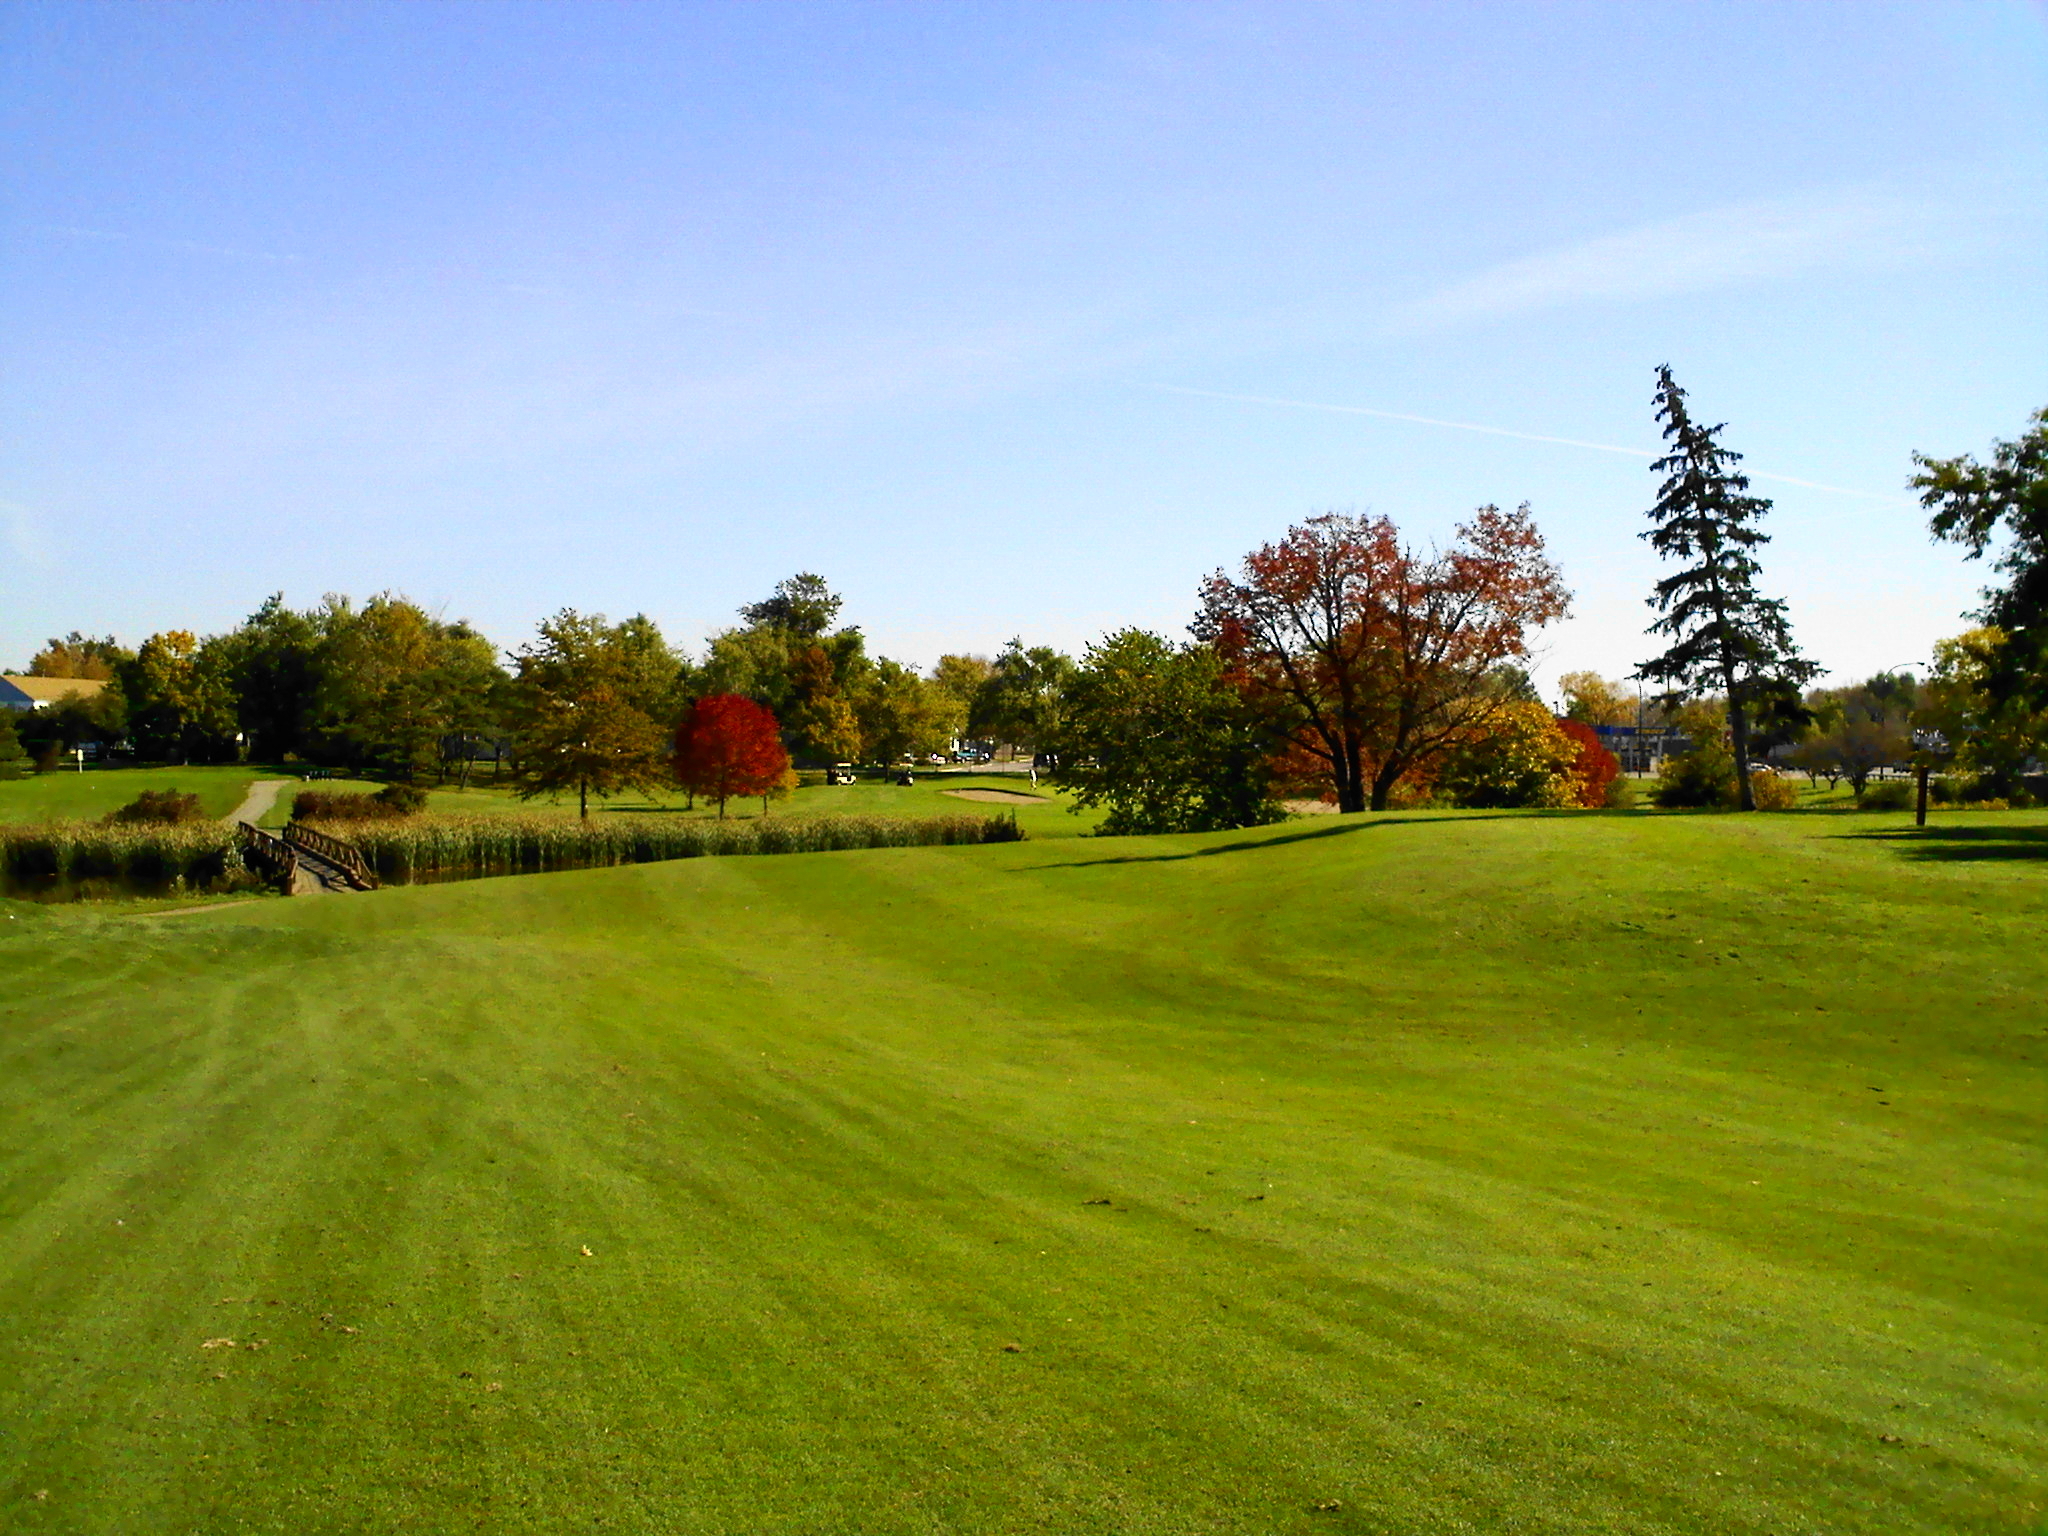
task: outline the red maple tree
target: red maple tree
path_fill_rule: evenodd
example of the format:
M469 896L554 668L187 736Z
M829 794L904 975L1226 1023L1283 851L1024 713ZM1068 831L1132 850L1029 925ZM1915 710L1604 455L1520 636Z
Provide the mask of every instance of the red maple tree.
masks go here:
M767 794L782 785L791 765L774 715L764 707L739 695L721 694L699 699L676 729L675 775L684 788L717 804L722 819L728 799Z
M1605 747L1592 727L1578 720L1558 716L1557 724L1560 731L1578 745L1579 751L1573 769L1574 783L1580 806L1597 809L1605 805L1609 787L1620 774L1620 763L1615 754Z

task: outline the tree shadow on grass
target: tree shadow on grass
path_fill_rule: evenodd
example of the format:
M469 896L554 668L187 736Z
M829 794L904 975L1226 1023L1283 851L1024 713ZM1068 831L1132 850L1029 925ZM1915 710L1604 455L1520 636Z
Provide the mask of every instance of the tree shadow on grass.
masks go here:
M1478 813L1466 815L1382 816L1367 820L1345 820L1338 824L1269 837L1243 840L1180 852L1147 855L1135 854L1021 867L1016 871L1098 867L1108 865L1136 865L1183 861L1229 854L1249 852L1348 835L1374 828L1413 825L1439 825L1456 822L1508 819L1512 813Z
M1837 834L1851 839L1893 845L1902 856L1924 861L2048 860L2048 826L1974 825L1937 824L1930 827Z

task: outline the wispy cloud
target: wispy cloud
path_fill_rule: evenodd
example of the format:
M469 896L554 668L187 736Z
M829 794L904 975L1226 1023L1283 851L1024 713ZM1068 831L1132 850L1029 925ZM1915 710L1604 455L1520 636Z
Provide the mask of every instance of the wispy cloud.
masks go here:
M1662 450L1599 443L1586 440L1360 406L1306 401L1217 391L1181 386L1156 386L1164 392L1195 397L1397 421L1601 452L1648 461L1662 456ZM1745 469L1749 477L1901 506L1915 505L1903 498L1822 483L1807 479L1753 469Z
M1632 302L1777 278L1821 268L1900 264L1954 252L1985 238L1984 220L1963 217L1955 195L1860 186L1804 197L1733 205L1612 234L1502 264L1399 307L1389 316L1396 329L1428 329L1589 302Z

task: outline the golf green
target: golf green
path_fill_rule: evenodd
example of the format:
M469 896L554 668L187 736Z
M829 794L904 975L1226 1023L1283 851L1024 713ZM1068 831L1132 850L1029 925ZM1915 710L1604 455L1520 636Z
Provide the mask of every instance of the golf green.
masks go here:
M2048 1517L2048 816L1956 815L1917 836L1903 817L1426 813L1313 819L1251 833L707 860L175 912L0 903L0 1525L9 1532L1191 1532L2031 1533Z

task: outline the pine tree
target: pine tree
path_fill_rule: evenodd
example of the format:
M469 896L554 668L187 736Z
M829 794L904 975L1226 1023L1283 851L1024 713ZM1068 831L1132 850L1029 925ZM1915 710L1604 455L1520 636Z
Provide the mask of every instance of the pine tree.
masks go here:
M1749 773L1750 706L1773 689L1804 684L1824 669L1802 657L1793 641L1783 599L1762 598L1754 585L1761 568L1751 551L1770 540L1756 525L1772 502L1749 494L1749 479L1736 468L1742 456L1719 446L1715 438L1726 426L1701 427L1686 412L1685 398L1668 365L1658 368L1657 414L1672 450L1650 466L1665 477L1656 506L1647 514L1655 526L1643 535L1663 558L1691 563L1658 583L1648 603L1661 615L1649 630L1672 638L1671 648L1640 665L1635 676L1672 685L1666 697L1674 702L1717 686L1725 692L1742 810L1755 809Z
M31 761L19 741L11 716L12 710L0 709L0 781L26 778L32 770Z

